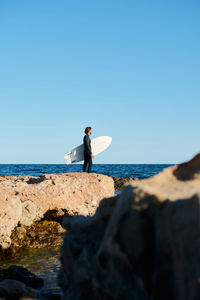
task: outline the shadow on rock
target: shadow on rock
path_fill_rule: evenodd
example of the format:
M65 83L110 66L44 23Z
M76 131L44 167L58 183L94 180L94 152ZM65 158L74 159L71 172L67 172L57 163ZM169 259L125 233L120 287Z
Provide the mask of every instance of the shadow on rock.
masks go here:
M59 282L64 294L64 299L112 300L116 299L153 300L191 300L200 299L200 228L199 224L200 200L200 175L198 171L200 167L199 158L188 163L187 167L193 170L192 180L183 182L175 175L180 166L175 166L167 169L155 177L133 183L124 189L121 194L115 197L102 200L94 216L86 218L80 216L65 220L64 225L68 229L63 243L61 261L62 265L59 277Z

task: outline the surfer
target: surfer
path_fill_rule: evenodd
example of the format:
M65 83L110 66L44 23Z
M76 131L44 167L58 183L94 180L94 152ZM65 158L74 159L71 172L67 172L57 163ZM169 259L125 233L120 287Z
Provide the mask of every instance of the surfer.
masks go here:
M91 172L92 166L92 158L95 156L92 154L91 147L91 143L90 136L92 133L92 128L90 127L86 127L84 133L85 131L85 135L83 140L84 148L84 159L83 172L86 172L87 167L88 165L88 169L87 172L89 173Z

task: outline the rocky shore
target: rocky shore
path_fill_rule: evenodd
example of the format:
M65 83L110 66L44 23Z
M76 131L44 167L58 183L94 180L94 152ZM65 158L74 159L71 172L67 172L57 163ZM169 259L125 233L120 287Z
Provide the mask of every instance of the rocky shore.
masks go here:
M51 175L47 174L39 177L25 176L0 176L0 183L0 258L2 262L6 259L9 259L21 253L22 250L26 248L59 247L63 242L64 234L66 231L61 225L64 217L72 217L75 215L80 215L88 216L94 213L100 201L105 197L109 197L114 195L114 184L113 179L107 176L96 174L69 173L67 174ZM61 295L55 294L46 294L43 291L43 280L24 268L19 266L12 266L7 269L0 269L0 299L39 299L43 300L50 299L60 299Z
M0 243L1 249L0 254L0 258L2 262L23 253L23 249L30 248L38 248L59 247L63 242L64 235L66 231L62 226L63 217L71 217L78 215L90 216L94 213L101 199L115 195L113 191L122 189L127 183L135 179L114 177L113 179L106 176L95 174L89 174L72 173L74 174L45 175L37 177L27 176L0 176ZM43 280L32 273L28 270L22 267L13 265L7 269L0 269L0 295L1 299L19 299L28 297L30 299L60 299L61 295L55 294L46 294L42 291L43 287Z
M193 159L186 163L166 169L158 175L148 179L109 177L103 175L75 173L71 174L45 175L38 177L0 177L0 236L1 258L15 255L18 250L24 248L36 248L62 245L61 267L58 277L59 284L64 294L45 293L43 289L43 280L26 269L18 266L12 266L6 269L0 269L0 299L32 299L44 300L48 299L77 300L85 299L92 300L132 299L139 300L193 300L200 299L200 238L199 214L200 208L200 153ZM115 190L122 190L119 195L115 195Z
M63 239L63 235L65 231L60 224L65 216L70 217L77 215L81 215L88 216L94 214L99 203L103 198L113 196L114 194L114 186L113 179L107 176L96 174L72 173L67 174L51 175L47 174L39 177L34 177L28 176L24 177L20 176L10 176L0 177L0 244L1 250L0 254L1 258L15 255L18 248L25 247L43 247L61 244Z
M64 227L68 229L63 244L61 261L62 265L59 277L59 281L64 293L63 299L86 299L90 300L99 299L109 300L113 299L158 300L191 300L200 299L200 222L200 153L193 159L187 163L169 168L152 178L135 182L128 186L117 196L105 199L101 201L94 216L89 217L79 216L65 219Z
M37 177L27 176L0 176L0 247L1 245L0 259L6 259L16 256L20 248L41 248L45 247L58 246L62 244L64 235L66 231L62 226L63 218L76 215L81 215L88 216L94 214L100 200L106 197L113 196L115 190L121 190L130 183L139 179L128 177L123 178L117 177L109 178L109 177L97 174L91 174L74 173L70 174L49 175L48 174Z

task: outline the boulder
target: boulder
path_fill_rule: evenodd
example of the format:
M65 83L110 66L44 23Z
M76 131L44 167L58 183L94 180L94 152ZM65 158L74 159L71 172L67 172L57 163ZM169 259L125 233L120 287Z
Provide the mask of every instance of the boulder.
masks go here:
M187 163L169 168L152 178L136 182L125 188L121 194L115 197L102 200L94 216L89 218L78 216L72 219L65 219L64 226L68 229L63 243L61 261L62 265L59 277L59 281L64 293L64 299L99 299L109 300L113 299L156 300L193 300L200 299L200 186L200 153L194 159Z
M33 273L27 269L21 266L13 265L9 267L9 268L0 270L0 276L1 274L4 278L2 279L8 279L17 280L33 288L40 288L43 286L44 282L44 280Z
M107 176L91 173L93 174L81 173L69 173L65 174L51 175L47 174L39 177L24 176L7 176L0 180L0 248L5 249L11 245L11 233L16 226L31 226L34 222L39 221L47 215L49 219L52 211L54 218L61 218L63 215L72 216L80 214L87 216L94 213L98 204L101 199L114 195L114 186L113 179Z
M39 291L32 288L19 281L15 280L6 279L0 282L0 297L4 299L15 300L19 300L24 297L26 297L34 299L38 299L40 294L40 292Z

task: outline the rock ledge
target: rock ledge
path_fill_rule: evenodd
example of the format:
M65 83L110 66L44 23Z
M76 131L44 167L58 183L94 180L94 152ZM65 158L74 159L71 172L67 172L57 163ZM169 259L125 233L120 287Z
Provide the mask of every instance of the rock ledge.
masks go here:
M114 194L114 183L111 177L97 174L77 173L69 173L65 174L51 175L47 174L39 177L24 176L0 176L0 246L2 250L8 249L11 245L11 235L14 229L19 227L23 227L26 229L41 220L61 220L63 216L72 216L80 214L86 216L92 215L95 211L99 203L103 198L113 196ZM20 234L24 235L24 230L22 229Z

